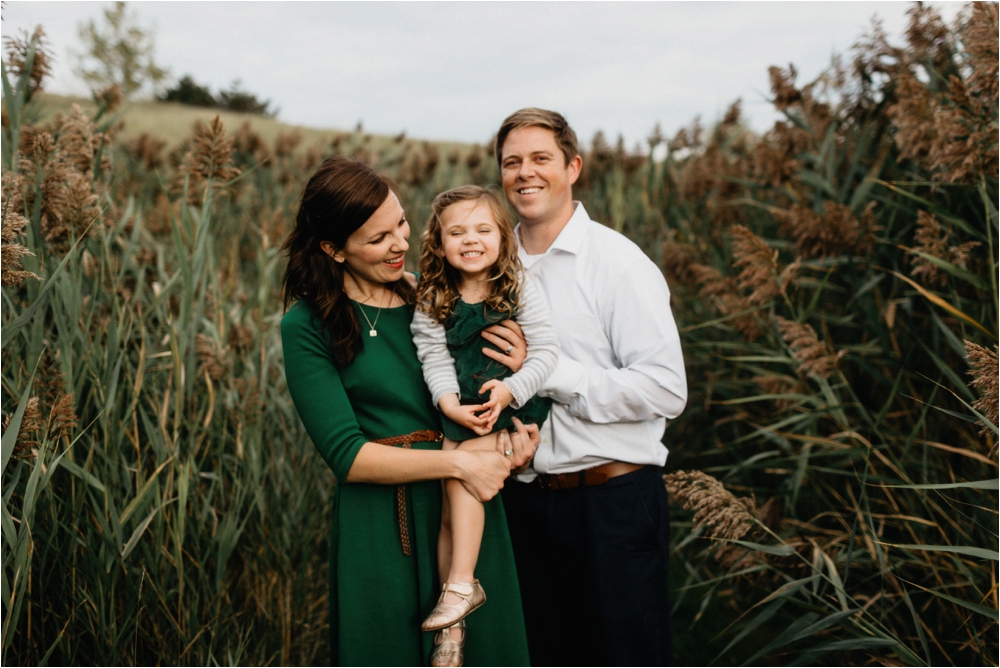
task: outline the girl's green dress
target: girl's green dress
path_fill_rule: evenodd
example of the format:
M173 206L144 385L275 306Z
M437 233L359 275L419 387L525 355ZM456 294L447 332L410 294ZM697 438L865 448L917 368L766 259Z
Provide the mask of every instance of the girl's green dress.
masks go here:
M330 568L329 591L331 664L336 665L428 665L434 634L420 631L420 624L434 606L440 591L435 556L441 513L441 483L436 480L406 484L412 556L403 555L395 503L396 485L343 483L361 446L372 440L440 427L439 415L426 388L410 332L413 309L407 306L378 311L355 303L373 322L378 314L376 338L363 331L364 349L348 367L338 370L333 361L328 337L308 304L299 301L283 316L281 326L286 378L294 404L314 444L333 471L338 482L333 495L333 520L329 548ZM485 504L486 524L476 574L487 593L488 603L467 618L466 665L528 665L527 645L514 559L502 503L499 496ZM440 449L440 443L413 443L413 449Z
M481 353L484 346L502 352L498 347L482 338L482 330L509 318L481 302L472 304L459 299L445 325L447 346L454 362L460 390L460 404L465 405L478 405L487 399L487 395L480 395L479 390L486 381L497 379L502 380L512 375L512 370ZM517 417L523 424L535 424L540 428L549 414L551 399L536 396L532 397L517 410L509 406L503 410L492 428L491 434L513 427L512 417ZM452 440L461 441L478 437L474 431L442 415L443 434Z

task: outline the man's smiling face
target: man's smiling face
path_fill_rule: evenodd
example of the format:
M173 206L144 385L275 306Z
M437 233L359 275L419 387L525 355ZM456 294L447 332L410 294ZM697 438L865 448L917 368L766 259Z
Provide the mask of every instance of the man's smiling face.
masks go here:
M572 215L572 185L578 178L583 160L578 156L567 162L556 141L555 134L549 129L537 126L528 126L514 129L507 135L502 148L501 173L505 195L518 214L521 222L527 225L566 222Z

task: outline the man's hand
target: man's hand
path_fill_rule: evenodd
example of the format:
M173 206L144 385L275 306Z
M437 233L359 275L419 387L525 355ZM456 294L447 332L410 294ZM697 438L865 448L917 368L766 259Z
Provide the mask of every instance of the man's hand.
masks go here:
M520 325L512 320L506 320L483 330L482 337L499 348L502 353L487 347L482 348L483 354L509 368L515 373L520 370L527 353L527 344Z
M534 424L525 425L515 417L511 419L517 431L509 434L505 429L498 433L497 444L498 451L510 461L512 475L523 472L530 463L540 443L540 434L538 426ZM507 455L508 450L511 454Z
M490 411L484 415L488 420L489 426L491 429L500 415L503 409L510 405L513 400L513 395L507 387L502 381L493 379L484 383L480 389L479 393L482 394L489 392L489 399L482 405Z
M442 412L453 421L471 430L481 436L489 434L495 419L491 420L476 414L485 412L489 407L485 405L460 405L459 396L455 394L443 395L439 401L439 406Z

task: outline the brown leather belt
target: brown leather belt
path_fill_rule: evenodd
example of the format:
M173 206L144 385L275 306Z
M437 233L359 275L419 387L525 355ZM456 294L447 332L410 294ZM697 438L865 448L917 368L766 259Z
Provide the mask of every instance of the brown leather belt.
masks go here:
M432 430L419 430L408 434L372 440L375 443L392 446L399 445L405 449L409 448L413 442L441 442L443 438L443 433ZM396 486L396 509L402 549L405 556L411 556L412 552L406 509L406 487L402 484Z
M542 488L549 490L562 490L601 485L613 478L639 470L645 466L623 462L615 461L601 465L575 472L553 475L539 474L537 479Z

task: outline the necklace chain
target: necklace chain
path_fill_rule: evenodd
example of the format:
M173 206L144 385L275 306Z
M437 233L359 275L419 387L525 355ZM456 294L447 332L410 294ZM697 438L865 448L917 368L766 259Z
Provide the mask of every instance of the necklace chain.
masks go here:
M360 309L362 314L370 328L369 333L370 337L377 337L377 332L375 328L381 313L381 310L385 307L379 306L376 315L374 322L369 319L363 308ZM395 297L395 290L393 289L390 298L390 305L391 305L393 297ZM362 306L372 297L370 297L364 301L360 303Z

